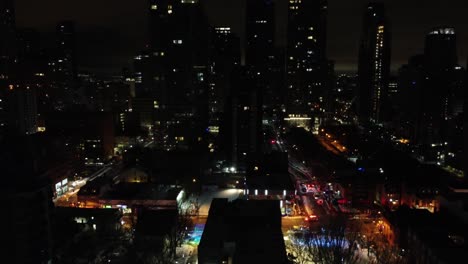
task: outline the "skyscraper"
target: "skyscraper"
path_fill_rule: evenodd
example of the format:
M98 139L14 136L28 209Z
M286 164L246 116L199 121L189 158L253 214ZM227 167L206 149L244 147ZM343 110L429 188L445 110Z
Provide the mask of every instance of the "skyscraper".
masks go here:
M287 109L289 114L300 115L309 115L313 112L321 112L324 108L324 102L327 72L326 47L326 34L327 0L313 1L290 0L288 5L287 50L286 58L287 62L287 85L288 105Z
M67 82L74 80L77 76L77 63L76 44L76 40L75 25L73 21L61 21L57 26L56 31L57 43L56 66L55 68L57 72L56 73L59 80Z
M275 34L275 15L274 2L271 0L246 0L246 65L254 68L259 72L265 71L269 64L269 60L273 53Z
M461 137L461 131L456 127L461 127L461 116L459 116L463 111L462 103L464 69L457 64L456 38L455 29L450 27L443 26L431 29L427 34L424 48L425 68L426 75L422 103L423 107L422 120L421 124L424 129L424 132L419 139L420 143L428 146L431 145L443 146L444 151L453 152L458 152L457 150L460 146L454 138ZM438 162L443 162L442 155L438 156Z
M274 46L275 34L275 5L273 0L246 0L246 44L245 65L250 68L249 73L255 75L254 79L262 90L261 94L263 97L263 112L268 113L274 112L279 106L279 100L280 88L278 84L281 80L281 74L278 74L278 53Z
M9 79L12 72L12 64L14 60L15 50L14 51L15 43L15 19L14 0L5 0L0 2L0 81Z
M155 136L156 142L161 142L163 149L184 148L202 141L200 136L207 127L208 104L207 100L208 48L208 24L201 7L198 1L151 0L149 7L149 43L143 53L135 57L135 69L136 97L134 101L134 108L146 116L144 126L153 129L156 134L162 137ZM142 112L143 108L147 109Z
M35 87L26 83L22 83L21 85L17 85L12 90L10 87L10 97L9 108L11 119L10 125L12 125L15 133L22 135L26 135L33 134L37 132L37 98L36 91L37 87Z
M149 9L149 46L156 51L163 52L166 50L158 50L162 48L167 48L169 37L170 30L168 26L174 14L174 10L179 1L173 0L150 0Z
M231 93L227 100L225 113L224 124L222 129L224 147L226 151L228 159L238 171L246 171L251 170L258 160L262 151L262 135L262 103L261 88L255 80L255 76L248 72L248 67L239 67L233 71L231 78Z
M448 27L439 27L430 30L426 36L424 54L412 57L407 65L402 66L399 73L400 106L400 127L402 134L410 139L413 144L419 146L420 154L426 162L436 162L440 164L446 164L456 168L461 168L462 143L463 139L462 131L463 99L465 69L457 64L455 29Z
M13 67L15 51L14 52L15 30L15 19L14 4L13 0L0 1L0 87L3 87L0 90L0 138L6 134L8 118L7 107L7 100L8 91L7 86L12 83L11 79L13 79Z
M424 55L420 55L412 56L407 63L400 68L398 72L398 83L399 93L397 106L396 106L400 115L399 117L400 123L398 132L413 143L418 143L418 141L422 136L424 132L424 128L422 124L422 119L423 109L422 109L424 86L426 74L425 75L424 62L425 62Z
M363 28L359 53L359 58L358 73L359 77L358 98L358 116L361 122L367 122L380 123L385 121L388 83L390 68L390 35L389 24L385 16L385 9L383 3L369 3L365 11L363 21Z
M134 57L135 97L132 101L132 109L138 117L140 125L154 133L155 142L158 142L157 146L165 149L169 147L169 143L167 121L168 92L175 84L171 81L169 76L174 67L171 66L171 60L170 55L172 45L176 45L180 43L173 36L175 16L178 12L180 1L170 0L150 0L148 7L148 36L149 42L141 53Z
M430 30L426 36L425 42L424 55L426 56L428 69L432 71L451 68L457 64L457 60L456 39L455 29L451 27L437 27Z
M425 46L424 50L426 78L425 77L423 100L423 113L422 120L425 133L421 139L421 143L426 144L437 144L446 142L447 138L447 122L454 117L455 112L462 112L456 109L456 104L461 105L461 102L457 102L457 97L455 94L461 94L463 73L457 63L456 46L456 36L454 28L446 27L439 27L430 30L426 36Z
M465 181L468 181L468 128L468 117L463 114L463 131L464 145L463 154L464 172L464 177ZM468 87L468 59L467 57L467 62L464 81L464 85L465 91ZM468 93L464 92L466 93L463 93L463 99L464 103L463 106L464 110L467 109L468 105Z
M213 130L217 130L215 127L219 125L221 114L224 110L224 104L229 93L229 85L230 75L233 69L240 64L240 38L233 33L230 27L224 26L222 27L215 27L212 31L210 57L210 64L208 100L210 126L214 126Z
M17 31L15 25L14 1L9 0L0 2L0 102L0 138L7 136L25 135L36 133L37 125L36 85L32 81L32 71L25 65L26 57L33 53L33 49L34 45L32 40L38 38L32 37L26 37L26 31L22 31L16 37ZM24 41L27 39L31 41Z
M43 52L40 47L40 35L36 30L28 28L18 29L16 36L17 61L18 67L21 70L17 72L17 78L19 79L33 81L37 83L43 83L46 73L47 61L45 57Z

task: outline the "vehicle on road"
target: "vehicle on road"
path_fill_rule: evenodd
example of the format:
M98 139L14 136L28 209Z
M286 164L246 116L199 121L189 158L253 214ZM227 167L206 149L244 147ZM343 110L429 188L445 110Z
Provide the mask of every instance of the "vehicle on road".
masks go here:
M307 222L311 222L318 221L318 216L316 215L310 215L308 216L307 216L303 219Z

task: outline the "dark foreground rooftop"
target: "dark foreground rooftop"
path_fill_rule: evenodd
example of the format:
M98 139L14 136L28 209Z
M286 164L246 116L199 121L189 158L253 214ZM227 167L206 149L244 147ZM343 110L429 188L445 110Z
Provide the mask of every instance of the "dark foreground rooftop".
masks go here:
M209 215L201 241L198 248L199 256L199 263L221 263L226 260L229 263L287 263L286 251L281 229L281 214L279 206L279 201L267 200L237 200L230 202L226 199L213 199L210 209Z

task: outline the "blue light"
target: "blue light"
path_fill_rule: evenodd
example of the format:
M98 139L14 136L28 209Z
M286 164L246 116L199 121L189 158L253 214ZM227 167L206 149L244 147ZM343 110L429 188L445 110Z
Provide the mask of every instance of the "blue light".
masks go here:
M193 231L189 233L189 235L186 241L185 242L189 244L198 246L200 242L203 232L205 225L203 224L196 224Z
M360 167L359 166L358 171L364 171L364 168Z

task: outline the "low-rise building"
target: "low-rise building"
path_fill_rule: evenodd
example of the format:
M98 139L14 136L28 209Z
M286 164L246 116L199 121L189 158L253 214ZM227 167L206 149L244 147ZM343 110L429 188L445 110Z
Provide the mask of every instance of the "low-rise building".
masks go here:
M281 214L279 205L279 201L271 200L235 200L229 203L227 199L213 199L205 227L198 249L198 262L202 264L215 263L276 263L280 264L284 263L288 263L286 254L285 245L281 229Z
M182 198L183 192L181 188L176 186L159 185L151 183L132 183L123 182L116 184L109 184L99 185L95 188L92 187L97 184L92 184L89 186L85 185L78 194L78 200L81 206L86 207L111 208L119 208L129 213L140 208L167 209L175 209Z
M425 209L411 209L406 206L402 206L390 216L390 223L395 233L396 241L399 245L408 255L409 259L409 263L458 263L466 257L466 253L468 249L468 233L465 226L462 222L448 214L432 213Z

